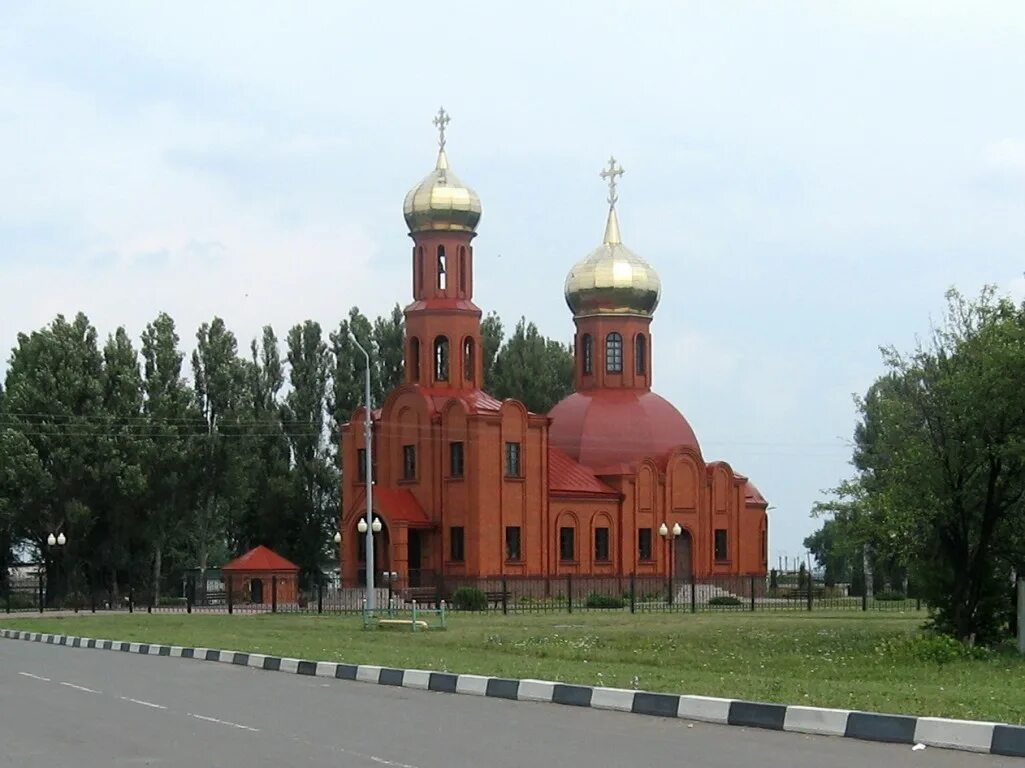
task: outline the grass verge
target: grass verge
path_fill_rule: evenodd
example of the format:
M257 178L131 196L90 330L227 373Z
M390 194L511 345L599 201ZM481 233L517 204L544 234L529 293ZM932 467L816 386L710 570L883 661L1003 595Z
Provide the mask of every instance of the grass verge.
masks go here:
M121 614L56 618L0 617L1 627L121 640L229 649L309 659L558 681L797 704L1015 723L1025 723L1025 661L1012 652L970 649L921 632L922 614L808 614L638 615L592 612L572 615L451 615L449 630L414 634L400 630L363 631L359 617L270 614L243 616Z

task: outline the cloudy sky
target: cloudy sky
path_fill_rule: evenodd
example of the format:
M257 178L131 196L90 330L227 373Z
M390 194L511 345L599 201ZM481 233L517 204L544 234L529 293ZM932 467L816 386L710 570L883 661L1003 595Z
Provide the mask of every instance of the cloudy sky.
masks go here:
M606 190L597 174L612 152L624 164L619 214L625 243L652 262L663 278L663 299L653 327L655 388L684 411L699 436L706 459L721 458L754 480L773 505L769 559L801 553L812 503L846 474L855 412L851 400L881 372L879 344L908 348L941 312L948 286L973 294L987 282L1019 297L1025 294L1025 7L1022 3L870 2L683 3L626 2L408 3L35 3L5 0L0 32L0 349L61 313L86 312L104 335L123 323L134 336L162 309L174 315L188 343L200 322L221 315L244 342L268 322L279 332L308 317L332 328L354 303L373 316L409 299L408 242L401 215L403 194L432 167L436 138L430 119L442 103L450 113L449 146L452 167L482 197L484 212L477 241L477 304L512 323L523 313L547 334L570 340L573 327L561 293L566 270L601 240Z

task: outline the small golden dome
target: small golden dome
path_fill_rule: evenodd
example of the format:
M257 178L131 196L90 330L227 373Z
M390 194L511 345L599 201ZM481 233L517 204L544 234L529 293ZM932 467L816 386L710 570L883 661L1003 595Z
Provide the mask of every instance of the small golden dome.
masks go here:
M620 238L618 219L615 208L615 177L622 174L622 169L616 170L612 159L609 172L603 172L603 177L610 179L609 211L603 244L589 254L571 269L566 279L564 293L568 305L576 317L595 315L636 315L651 316L656 308L660 299L661 285L657 272L642 258L623 245Z
M430 231L459 231L474 232L481 216L481 206L479 197L472 189L462 183L449 169L445 146L445 127L450 119L442 108L433 120L440 134L438 159L434 170L406 195L403 207L404 217L411 233Z
M465 185L449 170L445 151L440 150L436 168L406 195L403 208L404 217L411 233L427 231L460 231L475 232L481 213L480 199L474 190Z

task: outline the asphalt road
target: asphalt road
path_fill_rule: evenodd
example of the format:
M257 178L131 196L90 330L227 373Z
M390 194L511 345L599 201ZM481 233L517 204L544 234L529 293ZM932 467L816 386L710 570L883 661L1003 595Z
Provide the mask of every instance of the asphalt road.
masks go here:
M890 766L933 768L1023 767L1022 760L933 749L913 752L910 747L698 723L552 705L438 693L262 671L215 663L0 640L0 766L22 768L152 766L247 768L290 768L294 766L364 768L507 768L511 766L729 768L756 766L763 768L883 768Z

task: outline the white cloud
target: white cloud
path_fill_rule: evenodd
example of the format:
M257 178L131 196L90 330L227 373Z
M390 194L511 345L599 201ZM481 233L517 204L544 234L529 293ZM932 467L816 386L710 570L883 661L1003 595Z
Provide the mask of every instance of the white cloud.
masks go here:
M1025 140L1006 138L986 146L983 153L985 164L988 170L996 173L1025 176Z

